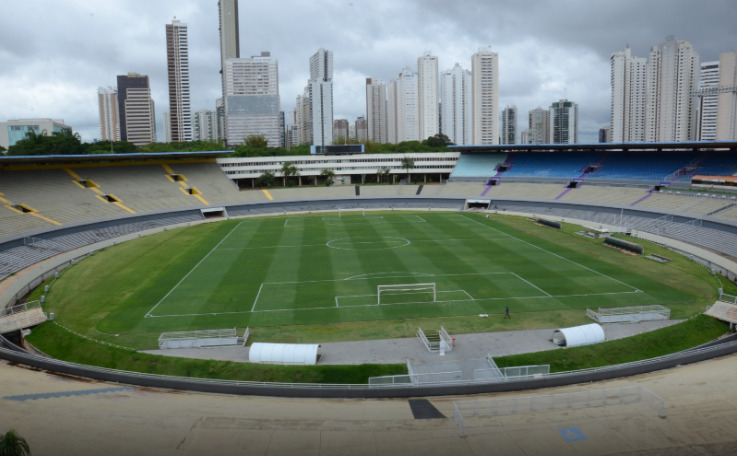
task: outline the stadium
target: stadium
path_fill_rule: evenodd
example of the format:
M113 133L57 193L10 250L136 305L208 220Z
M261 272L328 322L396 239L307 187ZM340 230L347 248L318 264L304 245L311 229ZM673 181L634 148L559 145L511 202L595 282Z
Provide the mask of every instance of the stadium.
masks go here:
M32 157L0 158L0 284L4 349L0 353L7 362L78 378L145 387L224 394L324 398L435 398L429 409L451 419L454 433L473 438L511 407L501 394L517 390L532 411L545 404L550 413L560 413L554 402L566 401L566 409L606 406L620 414L624 403L647 404L657 417L680 413L651 390L602 387L577 406L576 385L628 377L718 359L733 360L737 345L731 338L661 356L592 369L508 375L501 381L488 381L488 367L474 377L448 381L448 369L426 376L404 370L370 371L364 383L261 382L195 379L187 375L145 375L53 358L54 346L104 347L134 355L170 344L250 345L252 359L256 342L275 344L297 342L319 352L323 343L371 339L373 335L414 338L418 350L439 351L425 333L437 332L446 360L456 355L447 333L460 337L502 320L505 307L533 321L531 329L558 328L572 346L573 328L591 321L586 309L645 309L653 315L666 306L670 319L687 320L705 312L729 334L736 319L737 193L734 189L737 142L695 143L490 146L458 146L445 153L410 154L414 166L402 167L403 154L228 158L228 152ZM267 171L277 173L286 160L296 164L299 175L277 180L278 187L257 188L257 178ZM324 169L334 172L334 185L324 185ZM395 332L376 332L376 327L402 326ZM52 357L36 354L26 338L39 349ZM727 440L723 435L703 445Z

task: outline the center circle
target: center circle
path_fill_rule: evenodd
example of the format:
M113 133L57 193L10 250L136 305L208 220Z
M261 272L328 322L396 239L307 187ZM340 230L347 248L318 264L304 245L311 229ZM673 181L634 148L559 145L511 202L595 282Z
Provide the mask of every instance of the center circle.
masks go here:
M326 243L328 247L341 250L384 250L405 247L411 244L407 238L393 237L351 237L349 238L340 238L331 240Z

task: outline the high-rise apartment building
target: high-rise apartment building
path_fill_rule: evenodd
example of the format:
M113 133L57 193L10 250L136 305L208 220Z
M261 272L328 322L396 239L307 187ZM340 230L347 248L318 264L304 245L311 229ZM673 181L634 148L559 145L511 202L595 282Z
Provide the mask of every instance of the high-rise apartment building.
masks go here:
M129 73L125 75L117 75L117 81L118 103L121 140L130 142L138 146L142 146L156 141L155 111L150 89L149 76L135 73Z
M695 140L697 136L697 107L692 93L697 90L700 68L698 55L689 42L669 37L665 42L652 48L647 65L647 85L645 139L648 142L686 141Z
M348 119L335 119L333 123L333 128L334 142L341 144L346 142L351 139L350 132L350 125Z
M190 92L187 25L176 19L166 26L167 59L169 96L169 130L172 142L192 141L192 125L190 103Z
M614 52L610 58L611 86L612 96L610 114L610 141L615 143L628 142L645 142L645 109L647 78L647 62L645 58L632 57L629 46L622 51Z
M397 78L392 80L387 86L387 114L388 142L395 143L420 140L419 127L418 86L418 75L408 65L400 73Z
M550 124L549 111L538 107L538 108L531 110L528 115L529 120L527 134L527 144L548 144L551 142L550 135Z
M717 105L717 111L716 140L732 141L737 140L737 54L733 51L720 54L719 65L719 91Z
M269 52L262 52L260 56L254 56L250 58L235 58L227 60L225 70L226 92L225 98L226 134L226 142L230 145L242 144L250 136L264 135L269 147L282 147L283 132L281 128L283 121L283 117L280 113L280 107L278 65L277 61L271 57Z
M699 108L699 115L698 140L705 141L714 141L716 138L716 132L719 94L715 90L712 92L708 92L701 96ZM702 92L705 89L714 89L719 88L719 61L713 61L709 62L702 62L700 66L700 75L699 88Z
M482 48L472 56L472 88L473 144L486 145L498 144L499 126L499 105L498 57L497 53L492 52L490 48Z
M239 35L238 0L218 0L219 20L220 47L221 55L221 75L223 91L223 98L225 95L225 74L226 60L234 58L240 58Z
M312 144L319 147L332 144L333 138L333 52L325 49L321 48L310 59L310 80L308 84L311 110Z
M212 110L197 110L193 116L193 140L198 140L202 141L206 140L210 141L219 140L217 117L217 112Z
M563 99L551 104L549 118L549 127L552 143L557 144L574 144L578 142L578 105L568 100Z
M355 139L359 142L363 142L367 141L368 137L368 123L365 117L360 116L356 119L354 128L355 132Z
M163 134L165 143L172 143L171 128L170 114L168 111L163 113L162 120L163 118Z
M464 70L457 62L453 68L442 72L440 76L440 102L441 106L440 119L440 132L448 137L451 142L458 145L472 145L472 79L470 70Z
M386 84L379 80L367 77L366 82L367 124L367 140L378 143L388 143L387 103L387 95Z
M225 107L226 85L225 76L226 60L234 58L240 58L238 0L218 0L221 67L222 99L217 108L218 114L218 124L220 127L220 137L225 139Z
M99 110L101 141L120 141L120 125L118 119L118 106L117 91L111 87L104 88L100 87L98 90L98 102Z
M309 87L306 87L303 95L297 95L293 116L292 123L294 127L294 132L296 145L305 144L312 144L312 134L311 111L309 95Z
M513 105L506 107L502 112L502 127L501 144L517 144L517 124L518 122L517 107Z
M438 58L427 52L424 55L418 58L418 99L419 121L419 131L420 139L424 140L439 133L439 105Z

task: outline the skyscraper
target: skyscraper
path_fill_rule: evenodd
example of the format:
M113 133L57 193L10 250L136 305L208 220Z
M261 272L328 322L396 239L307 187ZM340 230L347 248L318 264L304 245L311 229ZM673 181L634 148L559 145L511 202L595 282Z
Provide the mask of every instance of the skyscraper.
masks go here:
M297 95L296 100L295 107L292 120L294 128L295 137L294 141L296 145L305 144L312 144L311 107L310 109L309 90L309 86L306 87L303 95Z
M578 105L568 100L563 99L553 103L550 108L549 123L549 127L552 143L559 144L574 144L578 142Z
M221 57L221 75L223 91L223 99L225 96L225 72L226 60L234 58L240 58L239 39L238 0L218 0L219 18L220 45Z
M197 110L193 116L193 140L218 140L219 138L217 120L217 112L212 110Z
M422 56L418 58L418 99L419 121L419 131L420 139L424 140L439 133L439 99L438 92L439 88L438 77L438 57L430 55L429 51Z
M501 144L517 144L517 124L518 122L517 107L513 105L506 107L502 112L502 129Z
M698 140L705 141L712 141L716 139L716 134L719 93L706 93L701 98L699 109L699 117ZM700 75L699 89L716 89L719 85L719 61L714 61L710 62L701 62Z
M221 59L221 69L222 97L220 101L216 103L216 108L218 115L218 123L220 130L220 138L226 138L225 127L226 122L225 117L225 105L226 87L225 74L226 60L234 58L240 58L238 0L218 0L219 22L220 47Z
M455 145L467 145L472 144L472 123L471 72L463 69L457 62L453 68L442 72L440 76L440 99L441 103L440 124L441 133L445 134Z
M614 52L610 58L611 84L612 96L610 114L610 140L615 143L628 142L645 142L645 107L647 80L647 62L645 58L632 57L629 46L622 51Z
M334 140L337 141L339 140L341 144L351 139L350 136L350 127L349 123L347 119L335 119L333 123Z
M645 140L649 142L680 141L696 140L697 107L692 93L697 89L700 68L698 55L689 42L669 37L665 42L652 48L648 62L646 110Z
M549 111L539 107L528 112L529 121L527 135L527 143L532 144L546 144L550 143L550 126Z
M309 95L311 110L312 142L315 146L323 146L332 144L333 140L333 52L320 48L310 59L310 70Z
M138 146L142 146L156 141L156 134L154 104L151 95L148 76L135 73L129 73L125 75L117 75L118 104L121 140L130 142Z
M355 139L360 142L365 142L368 138L368 124L366 118L359 116L356 120L354 125L355 135Z
M190 93L187 25L175 19L172 23L166 25L167 58L169 95L169 132L172 142L192 141L192 123L190 105Z
M488 48L482 48L472 56L472 84L473 128L473 143L488 145L498 144L499 124L499 107L498 94L499 90L498 77L498 54L493 52Z
M269 147L281 147L283 134L281 127L283 122L280 110L278 63L271 57L269 52L262 52L260 56L254 56L250 58L233 58L226 61L225 75L226 87L225 100L226 130L226 142L230 145L242 144L250 136L264 135Z
M733 51L720 54L719 61L719 92L717 104L718 114L717 112L716 139L719 140L732 141L737 140L737 54Z
M120 141L120 125L118 119L118 106L117 91L111 87L106 88L100 87L98 90L98 101L100 122L101 140L106 141Z
M378 143L388 143L387 116L387 93L386 86L382 81L370 78L366 78L366 85L367 120L367 140Z
M397 78L392 80L387 87L387 104L388 142L395 143L420 140L419 127L418 86L418 75L408 65L400 73Z

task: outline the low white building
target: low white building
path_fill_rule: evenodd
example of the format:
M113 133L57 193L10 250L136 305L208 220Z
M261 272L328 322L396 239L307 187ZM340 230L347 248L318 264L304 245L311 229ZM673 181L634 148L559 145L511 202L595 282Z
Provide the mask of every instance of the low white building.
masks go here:
M0 145L6 149L13 145L17 142L25 138L28 131L33 131L37 134L45 134L50 135L54 132L58 132L64 130L71 130L70 126L65 125L63 120L57 119L41 118L43 119L26 119L10 120L6 122L0 122Z
M375 183L380 181L387 182L388 178L393 182L407 178L408 171L413 179L423 182L434 182L445 181L453 170L460 156L460 152L428 152L424 153L361 154L349 155L310 155L263 157L219 158L217 161L224 173L241 187L250 187L255 185L255 180L268 172L280 178L283 164L288 161L298 169L300 184L314 186L323 170L333 171L335 183L354 184ZM402 167L403 158L410 157L415 165L408 170Z

